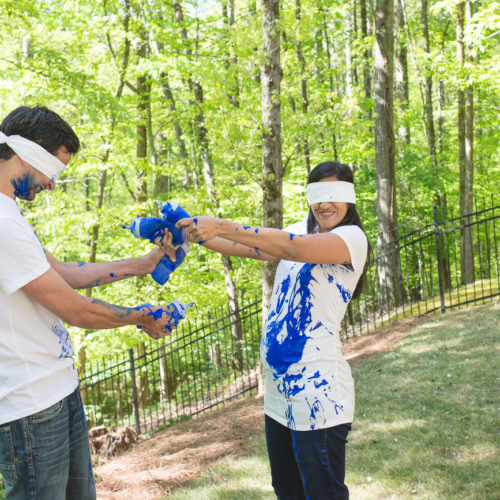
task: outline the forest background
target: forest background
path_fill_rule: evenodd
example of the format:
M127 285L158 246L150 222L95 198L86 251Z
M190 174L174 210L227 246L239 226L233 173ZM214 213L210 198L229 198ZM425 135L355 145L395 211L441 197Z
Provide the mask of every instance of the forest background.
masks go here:
M78 132L83 147L60 178L56 192L40 194L34 203L20 205L46 247L61 260L100 261L140 255L150 246L121 227L139 216L159 214L153 200L178 201L189 213L215 215L251 224L283 227L300 219L308 212L304 188L309 170L323 160L337 160L353 167L360 213L372 246L382 246L431 213L433 204L465 213L473 209L473 200L493 197L498 201L500 180L499 151L499 63L500 3L489 0L315 0L212 0L208 1L114 0L0 0L0 116L20 105L45 105L61 114ZM264 297L268 296L273 268L256 261L222 257L194 244L184 263L161 288L149 276L86 291L119 306L173 301L196 302L199 312L207 312L226 302L236 309L241 296L259 296L262 280ZM139 344L145 337L133 327L106 331L72 330L82 367L90 359ZM384 280L398 267L388 263ZM466 268L461 279L467 283Z

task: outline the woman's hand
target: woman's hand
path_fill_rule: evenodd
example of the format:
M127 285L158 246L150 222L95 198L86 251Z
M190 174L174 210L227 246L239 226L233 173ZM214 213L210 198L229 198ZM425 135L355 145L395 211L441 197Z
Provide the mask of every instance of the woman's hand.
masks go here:
M186 218L179 220L176 224L176 228L182 228L183 232L187 235L189 241L197 242L202 241L211 240L219 235L219 231L222 227L224 221L218 218L206 216L198 216L190 218Z
M153 270L154 270L164 255L167 255L172 262L176 262L176 251L178 247L172 244L173 237L172 233L165 228L161 237L157 237L154 241L154 243L159 246L156 248L146 256L150 258L152 261L156 261Z

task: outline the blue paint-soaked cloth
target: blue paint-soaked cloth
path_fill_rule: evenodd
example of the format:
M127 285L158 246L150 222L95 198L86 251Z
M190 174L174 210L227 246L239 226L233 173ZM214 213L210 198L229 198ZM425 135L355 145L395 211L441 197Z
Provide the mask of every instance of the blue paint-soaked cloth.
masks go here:
M162 207L161 212L163 217L140 217L135 219L130 226L122 226L129 229L136 238L149 239L153 244L157 238L164 236L165 229L172 233L174 246L180 245L176 252L176 262L173 262L168 256L164 256L152 274L153 279L159 284L164 285L168 280L172 272L176 270L182 263L186 255L189 251L189 245L186 240L186 236L181 229L176 228L175 225L180 219L191 217L177 202L163 204L156 202Z
M176 260L174 263L166 254L151 275L156 282L163 285L167 282L170 276L183 262L185 257L189 251L189 245L186 241L186 236L181 229L176 228L175 225L179 220L191 217L176 201L171 203L167 202L162 207L161 211L163 220L165 224L165 229L169 230L173 236L173 245L182 244L176 251Z

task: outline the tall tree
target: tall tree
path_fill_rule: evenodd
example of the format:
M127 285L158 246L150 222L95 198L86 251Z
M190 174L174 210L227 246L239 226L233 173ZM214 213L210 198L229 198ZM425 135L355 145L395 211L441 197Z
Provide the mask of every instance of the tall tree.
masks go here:
M469 110L467 110L467 104L465 86L464 82L459 82L459 88L457 92L458 110L458 131L460 190L460 215L464 217L472 212L473 163L472 160L472 123L468 126L467 121L472 119L473 108L472 107L472 98L469 102ZM471 229L463 218L464 226L461 232L461 279L464 284L474 282L473 254ZM457 5L457 26L456 30L457 40L457 60L459 67L463 69L465 65L465 45L464 38L465 12L466 2L459 2Z
M375 153L378 233L378 245L383 256L379 264L379 278L380 288L385 296L380 298L392 304L400 304L402 297L400 258L397 247L398 228L396 197L395 154L393 95L393 48L394 0L377 0L375 16L375 45L374 49L375 65L375 84L374 88L375 102Z
M398 139L401 143L410 144L410 129L408 117L406 115L409 108L409 89L408 70L407 41L405 30L403 8L400 0L395 0L395 13L394 17L395 37L395 95L399 110Z
M215 211L219 211L220 205L216 188L216 183L210 149L210 143L206 126L204 111L204 96L203 87L198 79L189 76L189 87L193 93L196 110L194 122L194 132L202 162L202 170L208 194ZM241 369L243 364L241 340L243 335L239 308L237 290L236 285L232 276L234 270L231 258L225 255L221 255L224 272L229 309L231 317L231 333L236 349L232 361L234 369ZM193 53L189 46L188 36L184 24L184 14L179 0L174 0L173 3L178 24L180 28L180 32L185 49L185 55L193 58Z
M280 30L279 26L280 12L280 0L262 0L262 41L263 59L261 72L262 92L262 124L263 128L262 147L262 180L263 202L263 226L281 228L283 223L283 210L282 187L284 173L282 159L281 126L281 89L282 71L280 57ZM264 266L262 291L264 310L266 310L271 296L276 264L271 262L265 262Z
M425 100L424 98L425 116L425 128L429 151L434 172L436 177L438 193L437 194L440 199L441 193L436 146L437 144L435 130L433 111L433 77L430 69L426 66L425 70L424 85ZM421 0L421 17L424 51L425 51L427 60L429 60L431 51L429 35L428 20L428 4L427 0Z

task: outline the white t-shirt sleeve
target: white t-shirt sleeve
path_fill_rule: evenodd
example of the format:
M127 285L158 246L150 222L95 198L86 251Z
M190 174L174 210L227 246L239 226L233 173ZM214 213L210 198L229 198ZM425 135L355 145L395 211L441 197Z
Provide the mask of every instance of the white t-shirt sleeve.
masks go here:
M2 240L0 244L0 287L6 294L10 294L42 275L50 268L41 243L35 233L30 227L28 223L24 224L24 220L11 217L5 217L0 220L0 233Z
M368 248L368 241L364 232L358 226L352 225L347 226L341 226L335 228L330 232L339 236L342 238L349 250L351 260L351 264L354 270L361 272L364 267L366 261Z

